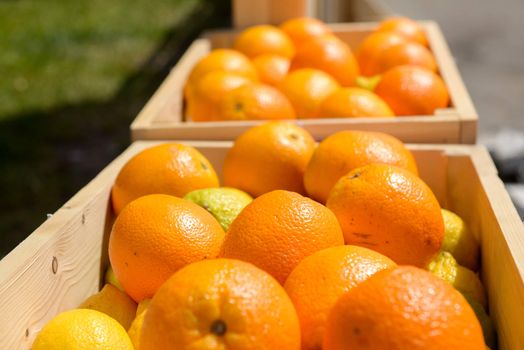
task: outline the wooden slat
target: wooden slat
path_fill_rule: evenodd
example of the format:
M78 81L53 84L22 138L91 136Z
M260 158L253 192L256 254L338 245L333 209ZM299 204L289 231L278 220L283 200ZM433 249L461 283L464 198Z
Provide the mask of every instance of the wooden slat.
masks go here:
M269 24L278 25L284 21L291 18L308 16L313 18L315 15L316 0L252 0L248 1L244 0L233 0L232 4L233 8L233 23L235 27L240 28L261 24Z
M461 143L468 144L474 144L476 141L478 115L475 109L470 96L459 73L458 69L442 32L436 22L430 21L423 21L430 47L433 52L438 65L440 68L440 73L448 88L452 103L461 119Z
M357 130L380 131L390 134L406 142L413 143L460 143L460 128L455 117L445 116L436 116L434 117L407 117L396 120L388 118L335 119L298 120L294 122L309 131L316 139L320 140L337 131L349 129ZM205 135L208 140L231 140L251 127L264 123L261 121L233 121L229 122L207 122L159 123L152 124L147 128L132 128L132 135L134 140L177 139L200 139Z

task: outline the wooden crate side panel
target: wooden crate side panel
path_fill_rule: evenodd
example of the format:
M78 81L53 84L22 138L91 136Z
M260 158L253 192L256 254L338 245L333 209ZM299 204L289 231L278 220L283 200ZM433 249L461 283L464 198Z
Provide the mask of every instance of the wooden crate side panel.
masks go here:
M210 50L210 44L208 40L204 39L196 39L192 44L176 65L171 71L166 79L141 111L131 126L132 130L149 127L151 124L169 121L173 123L181 123L183 120L183 87L188 76L195 63L207 54Z
M303 120L292 121L310 132L318 141L340 130L356 130L379 131L390 134L408 143L431 143L435 144L460 142L460 127L456 117L448 116L437 116L433 117L408 117L395 120L384 118L338 119ZM133 128L133 140L158 140L163 139L196 140L202 139L213 140L234 140L242 133L254 126L263 123L263 121L232 121L228 122L188 122L176 124L172 123L159 123L153 124L146 128Z
M524 229L516 211L500 179L494 174L477 175L487 171L482 169L475 169L479 165L487 162L474 157L456 155L449 158L448 189L448 196L451 210L460 215L468 224L470 228L476 235L481 245L482 278L489 297L490 313L497 327L499 338L500 349L524 349L524 326L521 319L524 314Z
M278 25L288 19L296 17L315 16L316 0L252 0L248 1L244 0L233 0L233 22L235 27L245 27L260 24L269 24Z
M452 105L453 105L461 121L461 143L468 144L474 144L476 140L478 116L470 96L461 77L451 52L442 32L437 24L432 21L425 21L423 22L431 49L434 54L435 58L440 69L440 73L448 88Z
M57 218L51 218L14 252L13 256L2 262L2 282L0 286L0 299L3 301L0 306L0 349L26 349L30 347L36 335L47 321L61 311L76 307L84 299L98 290L102 274L100 267L107 250L104 235L107 230L108 220L107 205L110 191L106 188L99 190L83 209L75 207L61 209L55 214ZM25 259L19 259L16 253L24 252Z
M107 239L113 219L109 204L110 190L116 176L125 162L139 150L156 143L136 143L114 161L94 179L0 262L0 340L0 349L28 349L44 324L59 312L76 307L90 295L98 291L104 274L107 260Z

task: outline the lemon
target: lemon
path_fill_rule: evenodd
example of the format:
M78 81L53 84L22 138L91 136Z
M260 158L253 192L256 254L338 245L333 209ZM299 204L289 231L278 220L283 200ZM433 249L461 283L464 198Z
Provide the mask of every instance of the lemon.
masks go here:
M452 255L448 252L441 251L428 265L428 270L438 277L446 281L454 286L459 291L463 294L466 294L478 302L484 307L487 305L485 290L478 276L472 271L464 267L459 265Z
M252 197L248 194L238 189L226 187L222 187L218 188L213 188L201 189L190 192L183 198L190 201L191 201L209 211L217 220L225 231L227 231L230 225L240 212L252 201Z
M475 313L478 320L482 328L483 333L485 342L487 346L491 349L495 349L497 345L495 328L491 319L486 312L482 305L470 296L466 294L463 294Z
M136 317L133 321L128 331L128 334L135 348L135 349L139 349L140 333L147 309L152 299L143 299L139 304L137 310Z
M474 236L460 217L454 213L446 209L442 209L442 214L444 222L445 232L445 236L442 247L442 250L446 251L452 254L459 264L472 270L476 271L478 267L479 244Z
M99 293L93 295L84 301L79 307L79 308L96 310L104 313L118 321L126 330L128 329L135 316L137 308L137 304L126 294L110 284L106 284Z
M116 321L110 317L96 310L82 309L76 309L61 313L48 322L37 336L32 346L32 350L133 350L133 346L129 337L124 328Z
M374 91L381 79L381 75L376 75L374 76L369 77L363 76L358 76L355 81L356 85L361 88L371 91Z
M151 299L143 299L143 300L139 302L136 312L136 316L138 316L147 310L148 307L151 301Z
M114 286L120 290L120 291L125 292L125 291L117 278L113 270L111 265L110 264L106 271L105 276L105 283L108 283Z

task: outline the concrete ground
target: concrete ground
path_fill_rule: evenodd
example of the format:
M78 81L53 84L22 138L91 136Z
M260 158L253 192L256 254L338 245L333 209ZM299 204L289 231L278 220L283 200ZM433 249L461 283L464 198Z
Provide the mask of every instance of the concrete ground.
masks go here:
M388 12L396 13L418 19L431 19L437 21L442 29L479 115L478 142L488 147L498 167L500 176L506 181L508 189L524 220L524 40L524 0L502 0L498 1L486 0L441 0L437 1L419 0L377 0Z

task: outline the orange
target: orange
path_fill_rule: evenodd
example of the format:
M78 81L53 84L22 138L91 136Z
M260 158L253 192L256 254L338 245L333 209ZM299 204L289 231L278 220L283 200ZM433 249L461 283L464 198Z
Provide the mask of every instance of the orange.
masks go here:
M406 264L425 267L441 248L444 237L444 225L438 201L429 187L418 177L409 171L395 166L380 164L370 164L354 170L341 178L335 185L331 191L326 204L336 216L343 230L346 243L367 247L383 254L394 260L398 264Z
M137 305L125 292L121 291L116 287L110 284L105 284L101 291L92 295L81 303L78 308L85 309L91 309L103 312L117 321L127 330L130 326L135 316L137 309Z
M295 306L300 321L302 333L302 350L308 350L321 349L325 325L329 312L336 302L343 294L356 286L380 270L397 266L392 260L372 250L357 246L345 245L325 249L317 252L303 259L291 273L287 279L284 286Z
M200 349L242 350L247 349L274 350L300 350L300 331L298 319L292 303L282 287L270 275L250 264L240 261L228 259L218 259L198 262L189 265L175 273L159 290L152 300L145 317L140 340L141 350Z
M397 116L420 115L432 115L436 109L448 107L449 101L449 97L447 89L441 78L433 72L424 68L410 65L401 65L393 68L385 72L375 89L375 93L385 100Z
M157 194L142 197L132 202L124 208L114 223L109 240L109 257L115 273L128 295L138 302L147 298L151 298L159 287L164 282L176 271L189 263L217 256L224 238L224 232L220 225L212 215L203 208L191 202L173 196Z
M248 28L240 33L238 37L234 40L233 48L241 52L251 58L264 54L275 54L289 59L294 55L295 49L293 44L289 37L284 32L278 28L270 25L258 25Z
M315 146L315 142L312 136L305 130L291 123L274 121L257 126L249 129L238 137L233 146L228 152L223 165L223 171L224 185L240 189L256 197L264 193L278 189L284 189L301 193L305 193L302 180L306 167L313 153Z
M144 195L158 193L162 193L182 197L187 193L196 189L220 186L218 178L211 164L199 151L192 147L176 143L165 143L141 151L128 161L119 172L112 189L112 202L115 213L118 215L127 203Z
M403 36L407 39L418 43L425 46L428 46L428 42L424 30L420 24L413 20L409 18L405 17L391 17L382 21L376 31L383 32L389 32L391 31L399 34Z
M427 47L424 46L415 42L404 42L389 47L377 55L374 62L368 62L368 73L371 75L375 75L380 74L394 67L402 65L414 65L422 67L435 72L437 71L437 65L434 57Z
M249 262L269 273L283 284L290 273L302 259L324 248L342 245L344 241L340 227L334 214L324 206L308 198L289 191L277 190L265 194L253 200L237 217L230 227L221 253L223 257L234 258Z
M333 308L328 318L323 346L323 350L344 350L348 349L373 350L441 350L446 349L481 350L485 349L481 327L473 311L463 296L450 285L424 270L409 266L399 267L380 271L341 297Z
M334 78L343 86L351 86L355 84L355 80L359 73L359 68L356 60L351 50L348 45L336 37L329 35L330 36L315 37L306 42L298 48L296 54L292 60L290 70L294 70L302 68L313 68L321 70L329 74Z
M224 95L219 107L220 118L226 120L260 120L283 119L296 119L295 111L287 98L277 89L268 85L260 84L247 84L230 91Z
M327 27L325 23L317 19L309 17L299 17L290 19L284 22L280 25L280 29L284 31L294 43L296 47L298 47L310 39L314 37L318 37L326 35L332 34L331 30Z
M365 76L370 76L374 74L375 70L374 66L377 59L383 52L385 50L392 46L406 42L408 40L399 34L392 32L373 32L364 39L360 44L356 52L356 56L360 69L360 73Z
M287 74L289 69L290 61L286 58L278 55L270 54L266 54L255 57L252 61L257 71L259 78L262 83L268 84L273 86L277 86L284 78Z
M193 85L195 84L206 75L217 70L227 71L234 74L246 77L248 80L257 81L257 73L253 65L246 56L236 50L228 49L215 49L198 61L191 71L187 80L185 90L187 98Z
M389 107L382 99L372 92L368 90L360 88L341 88L333 93L323 100L319 107L318 117L323 118L338 118L351 117L355 118L362 117L395 117L392 111Z
M195 83L187 99L186 113L186 117L194 121L207 121L220 120L219 106L221 101L226 93L236 88L251 82L249 79L243 76L225 71L215 71L208 74Z
M316 118L318 115L318 107L323 100L334 92L340 87L337 81L327 74L320 70L306 68L308 69L299 69L292 72L285 77L279 86L279 88L287 97L292 104L296 112L298 118L305 119Z
M405 168L418 175L416 163L411 153L401 141L390 135L378 132L354 131L347 130L335 133L323 140L316 149L306 170L304 177L304 184L307 192L310 197L320 202L325 203L332 188L339 179L353 169L372 163L381 163L394 165Z

